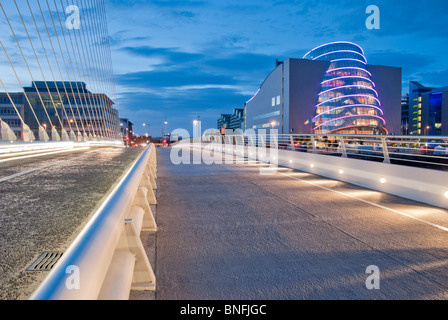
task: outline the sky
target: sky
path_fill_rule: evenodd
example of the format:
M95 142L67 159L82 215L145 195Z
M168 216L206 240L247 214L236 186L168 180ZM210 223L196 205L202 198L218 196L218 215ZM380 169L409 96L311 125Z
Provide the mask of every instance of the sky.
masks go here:
M105 0L106 7L115 85L113 98L121 118L127 118L135 124L135 132L142 135L149 129L152 136L161 136L165 121L169 122L167 130L184 129L192 131L193 121L200 117L203 130L216 127L217 120L222 113L233 113L233 109L240 108L254 95L264 80L275 67L276 59L300 58L314 47L333 41L352 41L363 47L369 64L396 66L403 68L403 92L407 92L409 80L420 81L423 85L437 87L448 86L448 34L447 24L448 0L411 1L399 0L331 0L312 1L308 0L138 0ZM366 8L370 5L376 5L380 10L380 30L369 30L366 26ZM14 52L14 43L2 37L9 52ZM1 59L0 72L8 80L7 68ZM0 0L10 12L14 12L11 2ZM0 19L0 31L8 26ZM85 3L98 0L76 0ZM18 20L17 16L11 15L11 20ZM63 0L67 4L75 0Z
M179 128L191 129L193 120L200 116L203 129L214 128L221 113L232 113L234 108L242 108L245 102L251 98L274 67L276 59L300 58L315 46L334 41L352 41L363 47L369 63L403 67L403 92L407 92L409 80L414 80L428 86L448 86L448 34L447 24L448 0L412 1L396 0L380 1L361 1L357 0L335 1L227 0L172 0L136 1L108 0L107 10L118 96L116 100L121 116L128 118L135 123L137 132L143 130L140 123L149 121L152 135L161 134L166 119L170 131ZM380 30L369 30L366 26L366 8L374 3L380 10Z

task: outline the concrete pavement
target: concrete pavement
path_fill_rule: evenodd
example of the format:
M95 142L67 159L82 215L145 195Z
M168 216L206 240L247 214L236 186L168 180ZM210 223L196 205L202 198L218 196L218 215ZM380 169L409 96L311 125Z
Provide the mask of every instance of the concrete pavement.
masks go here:
M158 289L156 294L133 293L132 299L185 300L233 300L358 299L448 299L448 232L448 211L378 192L367 190L349 184L283 168L273 176L259 175L259 167L254 165L172 165L169 157L170 149L159 149L159 182L157 216L159 231L156 235L146 236L146 244L152 254ZM365 269L373 264L380 269L380 290L368 290L366 285L369 275Z

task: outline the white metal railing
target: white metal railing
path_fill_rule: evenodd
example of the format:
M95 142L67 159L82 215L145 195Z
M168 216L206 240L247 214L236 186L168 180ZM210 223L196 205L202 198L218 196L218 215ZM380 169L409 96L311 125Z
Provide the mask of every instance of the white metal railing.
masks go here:
M209 143L228 144L250 146L265 146L269 148L275 148L294 151L351 158L397 164L427 167L435 169L448 170L448 137L442 136L427 136L355 135L341 135L337 134L319 135L307 134L271 135L268 130L267 134L238 134L223 136L210 135L202 137L203 142Z
M142 243L140 236L141 231L156 232L157 226L150 206L158 204L154 192L157 188L157 160L156 149L154 145L150 145L142 154L98 210L91 220L67 250L45 279L31 296L30 300L127 300L131 290L155 290L156 282L154 273Z

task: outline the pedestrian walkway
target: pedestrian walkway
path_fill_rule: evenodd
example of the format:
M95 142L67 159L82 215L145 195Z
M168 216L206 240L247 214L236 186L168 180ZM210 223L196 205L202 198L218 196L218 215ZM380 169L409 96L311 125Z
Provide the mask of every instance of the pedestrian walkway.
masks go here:
M159 181L157 215L159 233L144 238L152 259L157 279L157 293L133 293L131 299L184 300L261 300L332 299L448 299L448 233L443 228L448 226L448 211L379 192L281 167L274 176L259 175L259 165L242 164L236 165L173 165L170 160L170 149L159 149ZM371 265L378 268L380 289L369 290L366 284L375 280L366 271Z

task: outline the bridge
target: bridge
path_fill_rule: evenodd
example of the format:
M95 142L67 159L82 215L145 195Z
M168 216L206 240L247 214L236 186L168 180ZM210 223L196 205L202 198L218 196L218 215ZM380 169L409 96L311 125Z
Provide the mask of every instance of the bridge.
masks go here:
M2 258L3 280L3 295L7 298L45 300L49 299L214 300L381 299L446 299L446 233L448 229L445 190L437 185L446 182L446 171L435 169L350 157L354 149L365 151L368 144L352 145L349 154L325 154L328 150L319 142L305 150L299 150L295 141L300 136L290 136L292 144L271 143L252 145L249 141L269 139L244 136L183 141L170 148L129 149L113 147L85 147L37 158L28 158L2 163L5 174L1 178L3 196L4 250L8 260ZM393 185L414 180L418 192L429 195L432 187L446 205L430 204L394 194ZM376 188L363 186L353 172L357 165L368 169L375 177L378 164L385 170ZM53 186L30 192L26 185L52 180ZM369 287L372 270L379 270L378 288ZM337 171L334 177L330 177L329 163L335 163L344 173ZM301 161L308 162L312 155L314 167L297 169ZM427 176L427 180L417 181L417 171ZM433 155L439 165L445 157ZM396 146L389 154L399 153ZM305 136L319 141L317 136Z
M149 145L145 149L125 148L117 111L114 106L115 92L104 1L76 0L73 6L66 0L15 1L0 1L4 23L1 27L5 35L0 41L2 60L6 66L0 78L4 92L0 94L0 226L2 234L0 241L0 300L242 300L353 299L446 299L448 208L448 138L420 136L279 135L275 132L236 132L232 135L208 135L184 140L168 148ZM77 9L82 11L84 27L77 29Z

